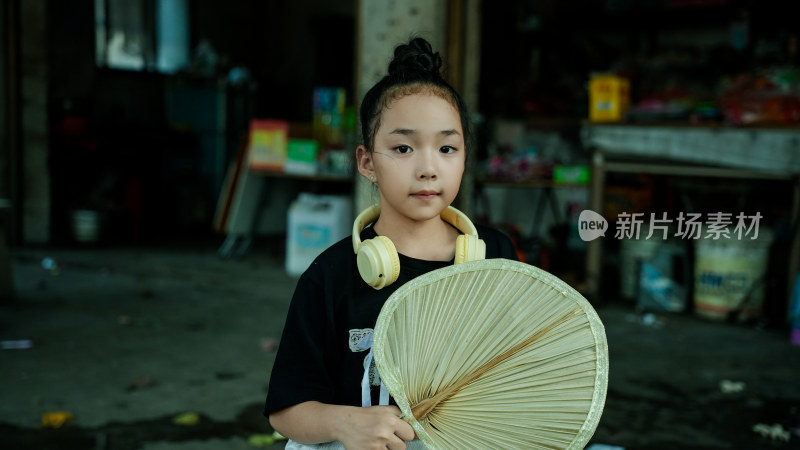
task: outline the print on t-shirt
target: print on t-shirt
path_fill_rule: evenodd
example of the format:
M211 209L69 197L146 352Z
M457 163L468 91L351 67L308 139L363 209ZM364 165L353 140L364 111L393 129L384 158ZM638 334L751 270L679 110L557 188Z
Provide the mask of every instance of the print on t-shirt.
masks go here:
M373 340L373 328L365 328L363 329L353 329L349 330L349 340L348 344L351 351L356 352L362 352L370 350ZM364 357L363 366L366 371L366 364L371 361L369 369L369 380L371 386L380 386L380 378L374 360L368 355Z

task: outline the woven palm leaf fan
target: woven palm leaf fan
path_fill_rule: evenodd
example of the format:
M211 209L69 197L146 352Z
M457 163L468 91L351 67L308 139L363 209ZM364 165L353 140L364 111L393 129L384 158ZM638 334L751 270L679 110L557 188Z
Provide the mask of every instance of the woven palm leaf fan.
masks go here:
M608 371L608 349L603 325L591 305L576 291L553 275L529 265L504 259L489 259L450 266L427 273L403 285L384 304L376 324L373 345L374 358L382 381L427 449L510 448L540 449L583 448L596 430L605 402Z

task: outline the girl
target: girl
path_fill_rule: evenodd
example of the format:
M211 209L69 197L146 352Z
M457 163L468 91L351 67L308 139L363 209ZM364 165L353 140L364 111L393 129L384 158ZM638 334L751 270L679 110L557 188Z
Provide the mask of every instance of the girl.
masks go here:
M399 286L419 275L467 259L486 257L516 259L514 247L506 236L490 228L472 226L467 218L449 207L457 195L464 170L470 134L469 116L461 96L440 76L441 58L424 39L416 38L397 48L387 74L365 95L360 110L363 143L355 150L358 172L376 186L380 203L361 214L355 223L353 237L338 242L321 254L300 278L290 306L272 373L264 412L273 427L290 440L286 448L304 448L298 443L313 444L337 441L346 448L402 449L416 437L410 425L400 418L400 409L386 403L371 357L372 328L384 302Z

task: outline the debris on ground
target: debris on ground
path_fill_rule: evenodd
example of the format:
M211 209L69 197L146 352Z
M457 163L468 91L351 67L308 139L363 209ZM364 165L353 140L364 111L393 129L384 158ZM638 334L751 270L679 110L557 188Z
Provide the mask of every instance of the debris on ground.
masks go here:
M277 441L284 440L288 439L276 431L271 434L255 434L250 436L248 440L249 444L256 447L265 447L270 446Z
M598 443L594 443L596 444L592 444L585 450L624 450L624 447L613 445L604 444Z
M33 341L29 339L23 339L19 340L6 340L0 341L0 349L5 350L12 350L29 349L33 347Z
M41 419L41 423L42 427L47 428L60 428L66 423L70 421L74 418L73 414L63 411L57 411L55 412L51 412L43 413Z
M178 415L173 418L173 423L177 425L186 426L193 426L198 423L200 418L198 414L193 412L186 412Z
M60 274L60 268L57 262L54 258L50 257L44 257L41 264L43 269L49 271L52 275L56 276Z
M638 323L650 328L659 329L663 327L666 323L666 319L649 312L641 314L628 314L626 317L626 321L633 323Z
M763 437L769 438L773 440L780 440L784 442L788 442L790 437L790 432L784 429L782 425L778 424L769 425L760 423L753 426L753 431L759 434Z
M250 445L257 447L265 447L270 446L275 443L275 439L269 434L254 434L249 437L248 441Z
M266 352L270 352L276 349L277 347L277 339L265 337L261 339L260 343L260 347L262 351Z
M729 393L738 393L744 391L746 384L743 382L739 382L728 380L721 380L719 385L721 392L728 394Z

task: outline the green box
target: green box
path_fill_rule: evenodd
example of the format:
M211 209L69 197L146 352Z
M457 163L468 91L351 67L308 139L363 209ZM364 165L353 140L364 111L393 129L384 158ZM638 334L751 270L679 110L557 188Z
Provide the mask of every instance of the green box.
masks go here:
M319 150L319 144L316 140L298 139L289 139L287 154L287 160L284 169L286 173L307 174L312 175L317 173L317 161Z
M556 165L553 170L553 179L554 183L563 184L572 184L581 185L588 184L591 177L591 171L589 166L579 165Z

